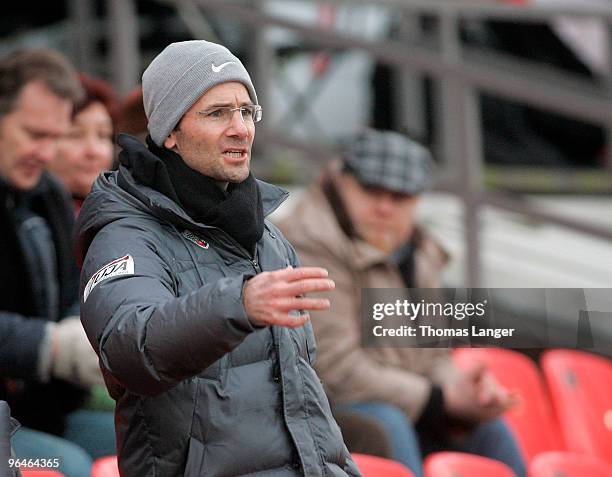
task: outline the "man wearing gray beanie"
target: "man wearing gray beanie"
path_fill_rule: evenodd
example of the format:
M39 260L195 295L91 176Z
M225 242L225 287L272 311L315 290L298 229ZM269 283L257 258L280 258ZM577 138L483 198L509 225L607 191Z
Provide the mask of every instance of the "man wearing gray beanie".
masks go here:
M314 476L360 475L346 448L317 375L312 368L315 346L308 310L328 309L329 300L307 294L332 290L335 285L324 268L300 266L293 248L266 218L288 197L282 189L255 179L249 168L256 124L263 115L250 77L240 60L225 47L205 41L187 41L169 45L150 63L141 80L149 133L145 145L128 135L120 135L120 169L100 176L81 210L78 223L78 250L83 263L80 293L83 324L99 359L107 387L115 401L119 470L125 476Z

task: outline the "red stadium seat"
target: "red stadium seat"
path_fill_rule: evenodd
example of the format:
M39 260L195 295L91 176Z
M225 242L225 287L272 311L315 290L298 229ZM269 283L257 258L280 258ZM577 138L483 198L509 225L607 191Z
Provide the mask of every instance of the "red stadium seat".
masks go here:
M589 353L572 350L551 350L544 353L541 362L552 400L568 450L582 454L589 454L612 464L612 363L608 360Z
M565 450L559 431L559 426L548 396L546 387L536 366L529 358L517 352L498 348L464 348L455 350L453 354L454 363L461 369L467 369L478 363L484 363L500 384L510 391L518 393L520 402L503 416L514 432L527 462L539 453L551 451Z
M411 471L401 464L392 460L382 458L368 455L353 453L352 457L364 477L414 477Z
M429 455L424 462L425 476L428 477L515 477L513 471L506 465L498 461L474 455L454 452L440 452Z
M92 477L120 477L116 456L110 456L97 459L94 463L92 467Z
M28 470L24 469L20 469L22 477L64 477L64 474L57 471L51 470L36 470L30 469Z
M604 462L591 456L561 452L549 452L538 455L530 464L528 473L529 477L612 477L612 467L608 465Z

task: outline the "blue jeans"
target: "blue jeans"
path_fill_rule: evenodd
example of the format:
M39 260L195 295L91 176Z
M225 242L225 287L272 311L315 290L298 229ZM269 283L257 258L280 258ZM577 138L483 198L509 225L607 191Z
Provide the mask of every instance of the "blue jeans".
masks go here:
M410 469L418 477L424 476L422 463L423 456L434 450L443 450L436 442L429 442L417 435L413 425L402 410L394 406L378 402L363 402L336 406L340 409L364 415L374 419L385 429L392 448L394 459L400 462ZM526 469L521 453L511 432L504 422L499 419L477 426L475 430L460 443L456 443L444 450L470 453L498 460L508 465L515 473L517 477L526 477Z
M12 438L11 443L17 457L22 458L60 458L61 464L58 470L68 477L90 477L92 460L103 456L116 454L113 413L107 412L79 410L70 414L67 419L66 430L63 437L56 436L24 427L20 428Z

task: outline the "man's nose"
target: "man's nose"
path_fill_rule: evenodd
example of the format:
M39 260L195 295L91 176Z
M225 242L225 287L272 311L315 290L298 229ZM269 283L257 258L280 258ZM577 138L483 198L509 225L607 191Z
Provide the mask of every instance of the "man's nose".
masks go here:
M382 215L386 216L390 214L394 211L395 206L395 202L393 198L392 194L380 193L376 199L376 207L378 212Z
M242 116L242 114L239 109L235 109L232 113L229 124L227 129L228 135L243 137L245 137L248 135L249 131L246 123Z
M36 155L39 161L47 164L54 160L56 154L57 148L57 140L54 138L45 138L38 141L36 145Z

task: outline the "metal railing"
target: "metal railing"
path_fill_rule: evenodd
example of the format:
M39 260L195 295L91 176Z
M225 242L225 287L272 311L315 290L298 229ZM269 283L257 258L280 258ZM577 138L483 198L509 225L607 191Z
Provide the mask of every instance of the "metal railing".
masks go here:
M612 24L612 7L518 7L496 4L486 1L436 0L351 0L354 5L375 4L404 12L429 15L439 21L437 46L433 48L415 44L406 45L392 40L371 40L273 15L265 11L262 0L231 2L227 0L157 0L183 11L189 10L191 30L205 31L197 26L197 11L201 12L201 25L205 24L205 13L212 10L217 15L223 14L250 27L254 34L251 43L253 61L251 72L265 101L270 63L274 61L273 47L266 42L265 31L267 27L280 27L298 35L305 44L335 50L357 50L366 52L379 62L400 67L433 78L440 86L440 143L443 162L449 166L442 178L441 189L458 197L463 202L466 251L466 286L481 286L481 210L487 206L519 213L528 217L612 241L612 230L541 209L534 205L485 190L483 176L482 122L480 117L479 94L485 92L557 113L601 124L612 138L612 109L611 80L597 85L547 66L466 47L460 39L460 23L462 19L499 19L520 22L547 21L559 15L598 18ZM138 65L137 32L129 15L131 1L107 0L112 23L119 23L113 28L110 40L114 65ZM259 142L285 145L326 157L332 153L325 145L314 145L289 138L262 124ZM129 84L134 70L128 68L117 81L121 85ZM323 3L348 5L341 0L329 0Z

